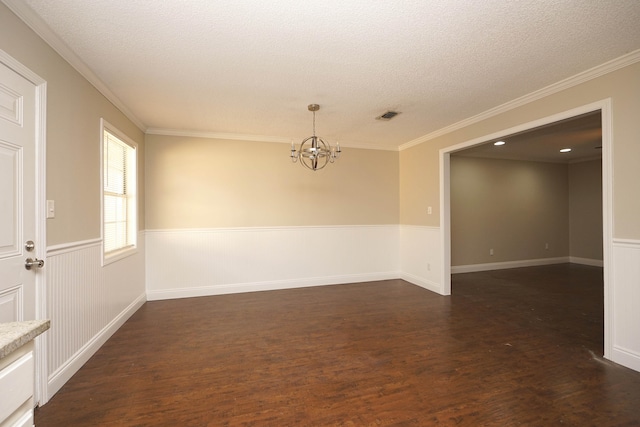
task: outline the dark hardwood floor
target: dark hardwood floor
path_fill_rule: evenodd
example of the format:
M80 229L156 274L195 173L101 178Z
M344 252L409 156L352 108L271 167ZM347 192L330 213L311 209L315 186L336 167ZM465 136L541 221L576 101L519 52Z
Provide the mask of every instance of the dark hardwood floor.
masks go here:
M640 373L603 360L603 304L602 269L570 264L454 275L452 297L443 297L400 280L153 302L146 303L46 405L36 411L36 426L429 426L433 425L492 426L633 426L640 425Z

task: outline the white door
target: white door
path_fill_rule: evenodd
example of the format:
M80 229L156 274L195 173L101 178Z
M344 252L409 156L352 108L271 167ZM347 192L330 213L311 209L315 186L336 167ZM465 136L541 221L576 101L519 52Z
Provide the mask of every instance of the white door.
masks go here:
M35 249L28 249L36 239L36 86L0 61L0 322L31 320L36 318L36 274L42 274L34 260L34 267L28 270L24 267L27 258L35 260L41 256Z

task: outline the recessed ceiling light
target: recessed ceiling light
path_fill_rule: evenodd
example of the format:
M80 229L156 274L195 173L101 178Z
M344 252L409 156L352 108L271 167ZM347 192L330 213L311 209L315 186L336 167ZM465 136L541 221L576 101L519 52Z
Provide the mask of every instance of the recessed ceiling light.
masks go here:
M571 148L563 148L565 149L561 149L560 152L563 153L570 152L571 150Z
M493 145L498 146L504 145L506 144L505 141L498 141L493 143L495 144Z

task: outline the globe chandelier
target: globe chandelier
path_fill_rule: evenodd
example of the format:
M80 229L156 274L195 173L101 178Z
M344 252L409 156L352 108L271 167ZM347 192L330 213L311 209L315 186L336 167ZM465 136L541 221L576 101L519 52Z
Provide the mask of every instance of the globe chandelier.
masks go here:
M315 124L315 114L321 107L317 104L310 104L307 109L313 113L313 134L302 141L298 151L292 141L290 157L294 164L300 159L300 164L309 169L315 171L322 169L329 163L334 163L340 156L341 150L338 142L334 148L317 135L316 137Z

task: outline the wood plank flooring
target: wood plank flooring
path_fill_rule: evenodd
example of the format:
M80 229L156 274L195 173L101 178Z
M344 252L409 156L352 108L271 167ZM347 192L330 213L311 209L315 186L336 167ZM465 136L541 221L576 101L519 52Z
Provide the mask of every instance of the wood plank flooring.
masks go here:
M452 297L443 297L400 280L153 302L146 303L46 405L36 411L37 427L63 426L429 426L434 425L485 426L627 426L640 425L640 373L601 359L603 340L602 269L568 264L562 265L454 275Z

